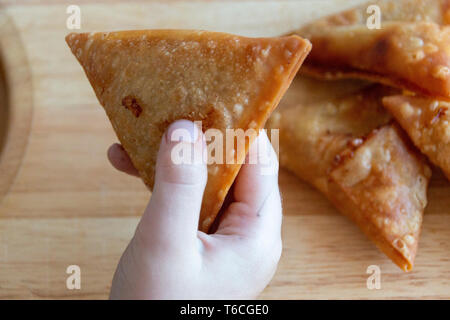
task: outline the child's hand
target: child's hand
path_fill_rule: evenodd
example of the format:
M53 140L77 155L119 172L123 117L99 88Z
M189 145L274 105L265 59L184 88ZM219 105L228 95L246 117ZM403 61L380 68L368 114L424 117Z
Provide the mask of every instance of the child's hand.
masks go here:
M266 286L274 275L282 251L281 234L281 202L278 184L278 161L265 132L261 132L258 138L260 143L267 144L270 151L270 160L276 169L272 175L263 174L260 164L243 164L232 190L234 199L225 211L217 230L214 234L209 235L197 230L202 198L207 178L207 171L205 163L195 163L191 165L176 165L170 160L171 150L178 142L173 142L168 138L176 128L188 129L192 137L201 137L192 142L194 148L204 147L203 133L191 122L182 119L171 125L162 140L158 156L153 194L137 228L135 234L121 258L113 279L110 297L114 299L244 299L255 298ZM121 146L116 144L109 149L108 156L114 167L129 174L138 175L129 158ZM261 149L254 142L249 151L257 159L261 159Z

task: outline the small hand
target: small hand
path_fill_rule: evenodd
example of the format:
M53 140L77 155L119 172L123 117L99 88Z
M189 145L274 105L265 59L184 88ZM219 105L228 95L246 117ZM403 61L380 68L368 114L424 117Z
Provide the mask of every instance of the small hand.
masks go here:
M207 169L204 163L176 165L170 160L171 150L178 143L192 143L194 148L206 147L202 132L191 122L182 119L171 125L162 140L157 160L155 182L152 196L133 237L121 258L113 279L110 298L115 299L246 299L255 298L268 284L275 272L282 251L281 234L281 202L278 184L278 161L265 132L261 132L257 139L270 150L270 161L277 169L271 174L264 173L259 160L257 164L243 164L232 189L233 202L225 209L215 234L206 234L197 230L202 198L207 179ZM108 158L115 168L132 175L139 176L123 148L116 143L108 151ZM174 142L169 139L173 131L180 128L187 129L194 138L192 142ZM261 159L261 148L256 148L256 140L250 148L249 153L255 159Z

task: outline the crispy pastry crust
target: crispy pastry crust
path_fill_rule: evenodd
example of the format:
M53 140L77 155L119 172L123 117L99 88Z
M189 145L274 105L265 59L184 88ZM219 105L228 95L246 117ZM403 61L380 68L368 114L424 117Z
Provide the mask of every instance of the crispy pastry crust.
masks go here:
M427 202L426 192L431 172L423 158L409 142L404 133L394 124L389 124L372 132L363 143L354 150L349 149L344 151L338 156L338 160L329 175L329 188L328 197L342 213L350 217L371 240L395 263L405 271L410 271L413 266L418 244L422 221L423 212Z
M224 134L226 129L258 129L262 127L288 87L310 49L310 43L297 36L274 38L248 38L214 32L179 30L144 30L104 33L68 34L66 41L82 66L101 104L104 108L118 137L147 186L152 189L154 181L155 162L161 138L169 124L178 119L188 119L194 121L202 121L203 131L211 128L220 129ZM208 232L245 157L250 141L246 141L245 150L235 155L235 164L213 164L208 166L208 180L204 195L200 216L199 229ZM234 145L223 151L228 156L234 149Z
M422 21L433 22L442 25L450 24L450 0L378 0L374 1L370 1L354 8L319 19L308 25L302 28L302 32L319 28L331 28L340 26L361 25L366 25L369 15L372 14L367 12L369 5L375 5L379 7L382 17L382 22L418 22Z
M396 95L398 96L384 97L383 102L384 106L390 111L409 136L414 143L433 163L441 168L450 181L450 103L442 101L434 100L430 98L413 96Z
M319 190L326 194L328 186L328 173L334 161L335 156L350 146L362 143L363 137L367 135L373 130L390 122L392 118L388 112L382 107L381 96L393 94L397 90L379 85L373 85L367 88L355 92L348 96L340 97L312 104L302 104L287 108L281 108L274 112L267 125L268 128L279 128L280 148L280 164L292 171L298 176L315 186Z
M422 22L411 23L399 22L386 22L380 30L370 30L364 25L353 25L330 28L318 28L308 27L295 32L311 40L314 48L306 61L302 71L311 75L327 79L356 78L374 81L412 91L441 98L450 101L450 27L440 26L434 23Z
M313 185L328 197L343 214L351 218L376 245L403 270L410 271L413 265L426 201L426 192L431 172L427 165L426 161L408 141L398 127L392 124L390 115L383 109L381 98L396 90L375 85L350 96L322 102L311 105L301 105L277 110L268 122L268 128L280 128L280 165L294 172L297 176Z

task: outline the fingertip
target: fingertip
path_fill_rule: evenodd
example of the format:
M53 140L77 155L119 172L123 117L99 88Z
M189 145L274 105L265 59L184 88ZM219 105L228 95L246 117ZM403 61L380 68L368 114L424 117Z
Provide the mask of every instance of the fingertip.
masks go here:
M117 143L115 143L108 148L107 155L108 159L113 167L119 171L138 177L139 177L139 173L132 163L132 162L128 155L123 146Z
M259 137L251 144L249 151L248 160L243 165L236 179L235 188L235 200L245 202L257 207L274 188L278 188L278 171L279 167L278 162L277 155L270 142L265 131L261 131Z
M266 130L260 130L259 135L251 145L247 154L243 169L245 170L250 167L258 168L260 170L253 170L251 174L266 175L278 175L279 166L277 153L268 137Z
M158 152L155 177L157 183L162 183L167 182L176 185L203 185L202 190L206 184L207 174L206 161L205 157L206 147L203 134L198 124L187 120L177 120L168 127L164 135Z
M193 143L197 142L202 137L203 133L201 129L201 124L197 122L193 122L185 119L181 119L172 123L167 129L165 134L166 142L181 142L181 141Z

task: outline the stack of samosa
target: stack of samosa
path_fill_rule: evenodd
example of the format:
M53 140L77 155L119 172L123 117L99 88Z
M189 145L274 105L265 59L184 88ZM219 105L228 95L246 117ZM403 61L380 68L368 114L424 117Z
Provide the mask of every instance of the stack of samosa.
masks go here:
M280 128L280 160L282 165L323 192L341 212L351 218L374 243L403 270L408 271L412 269L417 250L423 214L427 201L426 193L431 174L426 158L440 168L450 178L450 29L446 25L450 20L450 0L380 0L371 2L356 8L318 20L292 33L311 40L313 47L300 73L324 80L355 78L376 83L337 98L325 99L312 104L305 103L278 109L268 123L268 128ZM381 29L372 29L367 27L368 5L377 5L381 13Z
M300 102L275 112L268 124L267 128L280 128L280 163L325 194L340 211L351 218L383 252L405 271L411 270L417 250L423 215L427 202L427 189L431 174L427 159L442 169L450 180L450 25L450 0L378 0L345 12L318 20L286 36L275 38L249 38L214 32L177 30L151 30L67 35L66 41L81 64L120 141L149 188L153 187L156 156L161 138L169 124L178 119L202 121L202 129L260 129L275 108L311 49L310 43L299 36L309 39L313 48L302 69L303 74L325 80L352 78L368 81L355 90L326 99L327 86L323 85L323 100L313 103ZM234 155L235 164L208 164L208 179L200 215L199 229L208 233L217 215L246 155L250 141L246 141L245 151ZM377 5L382 15L381 29L371 29L366 26L368 5ZM235 146L230 146L223 154L235 154Z

